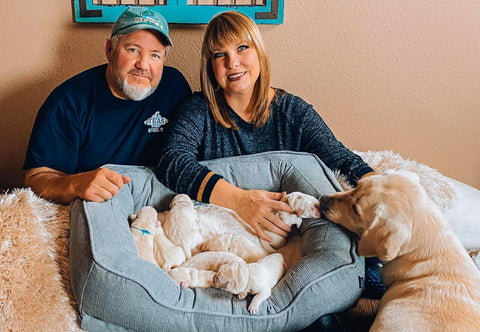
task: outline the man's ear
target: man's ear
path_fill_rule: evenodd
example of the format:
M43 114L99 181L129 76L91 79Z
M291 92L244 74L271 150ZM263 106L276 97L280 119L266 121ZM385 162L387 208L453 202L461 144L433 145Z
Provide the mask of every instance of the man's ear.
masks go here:
M104 47L105 54L107 59L109 63L112 61L113 57L113 43L111 38L109 38L105 40Z
M358 251L359 255L366 257L373 257L377 256L382 261L387 262L394 259L400 255L405 244L409 243L411 236L411 231L402 223L395 221L395 218L385 218L383 209L377 209L375 218L370 227L363 234L359 242Z

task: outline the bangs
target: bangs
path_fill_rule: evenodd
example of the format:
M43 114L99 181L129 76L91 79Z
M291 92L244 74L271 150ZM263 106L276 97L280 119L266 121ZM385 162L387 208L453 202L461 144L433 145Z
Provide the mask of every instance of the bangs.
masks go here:
M205 38L204 46L206 46L205 50L210 58L216 50L224 48L228 45L246 42L251 47L253 43L251 34L249 32L249 27L243 22L235 21L226 17L218 17L206 33Z

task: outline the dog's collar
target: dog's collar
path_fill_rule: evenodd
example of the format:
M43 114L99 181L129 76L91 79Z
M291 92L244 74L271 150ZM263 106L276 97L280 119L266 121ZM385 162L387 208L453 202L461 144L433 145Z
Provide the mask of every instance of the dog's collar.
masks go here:
M151 232L145 229L143 229L133 226L129 226L132 228L142 232L142 236L147 235L145 234L150 235L151 235Z

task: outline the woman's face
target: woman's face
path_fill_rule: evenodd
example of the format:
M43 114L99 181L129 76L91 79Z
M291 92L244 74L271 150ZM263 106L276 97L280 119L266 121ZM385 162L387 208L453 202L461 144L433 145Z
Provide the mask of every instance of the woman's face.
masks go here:
M254 87L260 73L260 65L258 55L256 50L253 46L249 46L245 41L237 44L230 44L220 49L214 51L211 61L214 74L217 82L223 90L225 96L227 97L239 94L246 94L251 96Z

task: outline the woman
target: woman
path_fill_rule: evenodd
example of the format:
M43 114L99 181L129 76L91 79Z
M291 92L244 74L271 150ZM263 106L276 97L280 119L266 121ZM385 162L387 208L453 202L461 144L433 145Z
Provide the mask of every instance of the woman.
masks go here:
M363 175L374 171L361 158L343 146L335 137L316 111L302 99L270 86L270 66L262 38L256 25L249 17L237 12L225 12L214 17L207 26L202 48L201 69L201 80L202 92L195 93L181 108L171 129L167 146L164 150L156 172L160 180L175 192L186 193L194 199L219 205L232 209L255 230L262 239L270 240L260 226L285 237L291 229L274 214L273 210L293 212L287 204L279 201L285 193L275 193L259 190L244 190L233 185L199 164L197 160L205 160L271 151L287 150L309 152L317 155L331 169L339 170L355 185Z

